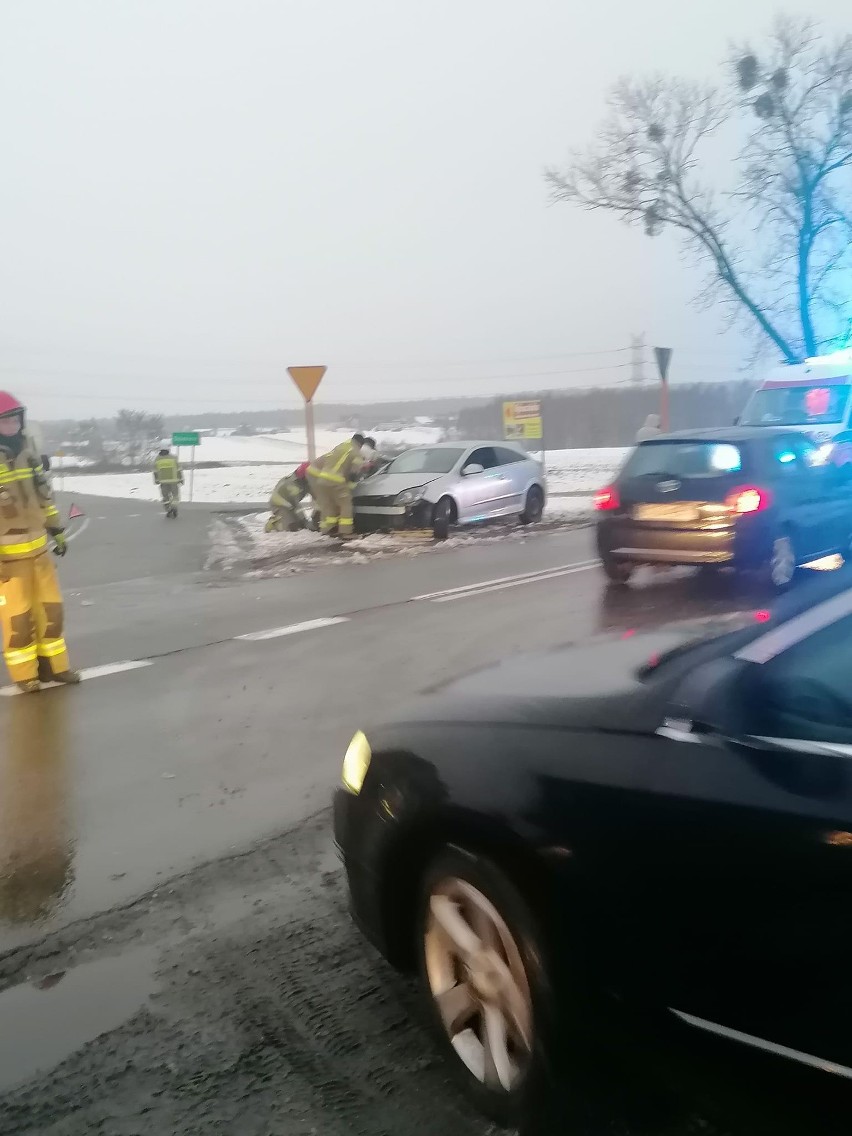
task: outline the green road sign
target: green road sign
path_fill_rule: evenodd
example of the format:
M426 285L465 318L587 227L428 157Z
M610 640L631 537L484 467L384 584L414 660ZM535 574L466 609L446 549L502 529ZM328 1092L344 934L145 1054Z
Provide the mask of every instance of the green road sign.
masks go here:
M177 432L172 434L172 444L175 446L198 446L201 441L199 432Z

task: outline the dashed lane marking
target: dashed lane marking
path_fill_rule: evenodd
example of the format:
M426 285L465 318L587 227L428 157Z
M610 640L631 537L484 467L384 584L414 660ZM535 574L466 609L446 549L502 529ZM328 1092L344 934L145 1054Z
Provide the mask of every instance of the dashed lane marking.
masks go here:
M486 594L508 588L537 583L588 570L599 565L596 559L513 576L488 580L444 591L416 596L405 602L426 601L440 603ZM316 630L351 621L351 616L338 616L317 618L290 625L249 633L203 645L208 646L230 641L260 642ZM86 668L81 673L84 681L153 666L153 659L123 661ZM20 693L15 685L0 688L0 696L9 697ZM48 684L47 688L59 684Z
M249 633L234 637L238 640L256 642L287 636L338 624L348 622L349 617L326 617L306 621L299 623L262 631Z
M136 670L152 666L153 660L128 660L86 668L81 671L82 680L86 681L119 673ZM20 692L16 686L7 686L0 689L0 696L8 697L18 695ZM46 689L54 688L60 684L49 684Z
M549 580L595 568L599 565L599 560L589 560L524 574L485 581L439 592L426 594L413 597L413 601L426 601L436 603L450 602L505 589Z

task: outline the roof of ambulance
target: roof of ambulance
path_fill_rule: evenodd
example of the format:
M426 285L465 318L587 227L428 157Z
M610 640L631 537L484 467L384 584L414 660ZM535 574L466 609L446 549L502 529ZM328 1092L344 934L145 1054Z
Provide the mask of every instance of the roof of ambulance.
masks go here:
M807 384L828 379L852 378L852 351L839 353L837 358L831 356L810 360L797 364L788 364L774 368L765 376L761 385L771 385L797 383Z

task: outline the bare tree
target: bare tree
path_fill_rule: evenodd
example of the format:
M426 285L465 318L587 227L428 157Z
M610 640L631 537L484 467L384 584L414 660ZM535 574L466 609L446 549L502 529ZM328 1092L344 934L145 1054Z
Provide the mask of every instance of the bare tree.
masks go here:
M161 441L165 429L163 415L147 414L143 411L122 409L117 415L115 421L115 430L124 463L132 465L140 465L149 461Z
M669 78L620 81L610 94L610 112L595 146L585 154L575 155L566 171L547 171L555 199L570 201L586 209L609 211L655 235L668 228L679 234L687 250L707 270L704 297L721 298L734 320L741 319L758 332L758 340L771 342L786 362L794 362L849 342L852 324L852 36L826 42L813 23L778 20L761 54L745 46L734 53L724 88ZM720 159L728 129L738 128L747 138L733 166L736 176L730 188L724 184L730 165Z
M86 456L95 461L101 461L105 455L105 450L103 437L100 424L96 418L75 422L70 432L73 440L86 446Z

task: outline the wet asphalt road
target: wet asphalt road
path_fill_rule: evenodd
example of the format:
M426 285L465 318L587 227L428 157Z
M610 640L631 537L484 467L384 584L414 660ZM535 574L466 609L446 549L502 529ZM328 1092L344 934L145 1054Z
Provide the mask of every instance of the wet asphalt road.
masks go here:
M13 1133L360 1133L487 1132L460 1104L420 1030L408 983L388 972L350 928L325 810L351 732L417 691L511 654L682 617L757 606L764 600L724 581L709 585L695 577L654 576L625 596L606 591L592 566L590 534L586 530L473 539L457 547L260 579L204 571L215 510L199 507L167 527L156 507L101 501L83 503L93 519L62 568L69 611L69 636L78 666L99 667L130 660L147 665L94 677L77 690L46 691L36 699L0 698L0 727L7 744L0 765L0 1092L0 1134ZM738 1089L731 1124L709 1120L719 1093L699 1090L674 1103L668 1088L637 1103L598 1102L585 1131L655 1134L735 1132L751 1109ZM342 621L270 638L237 638L332 618ZM572 572L516 586L513 575L570 568ZM745 1131L757 1132L771 1109L761 1102ZM773 1131L799 1134L787 1107Z

